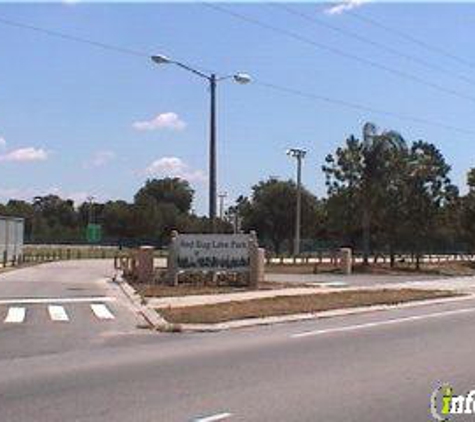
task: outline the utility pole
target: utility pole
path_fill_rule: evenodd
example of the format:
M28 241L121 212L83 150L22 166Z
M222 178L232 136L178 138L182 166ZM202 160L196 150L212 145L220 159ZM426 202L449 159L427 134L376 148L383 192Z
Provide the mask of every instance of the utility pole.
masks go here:
M209 172L210 176L209 191L209 216L211 223L212 233L216 233L216 209L217 193L216 154L216 81L216 75L212 73L209 79L210 91L210 132L209 163Z
M298 256L300 253L300 242L301 220L301 176L302 162L306 154L305 150L297 148L292 148L286 151L288 155L296 159L297 163L297 191L296 206L295 229L294 246L293 250L294 256Z
M153 62L160 65L165 64L171 64L177 66L206 80L209 86L210 94L210 131L209 154L209 218L211 223L212 233L216 232L217 184L217 169L216 146L216 90L218 82L231 79L240 84L246 84L251 82L251 77L245 73L237 73L225 76L219 76L215 74L207 74L186 64L169 58L163 55L155 55L150 57Z

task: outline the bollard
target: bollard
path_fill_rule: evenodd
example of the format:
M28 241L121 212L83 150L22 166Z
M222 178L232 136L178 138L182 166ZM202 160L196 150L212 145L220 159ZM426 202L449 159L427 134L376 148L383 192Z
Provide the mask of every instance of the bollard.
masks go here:
M340 251L340 267L344 275L350 275L352 272L352 252L351 248L341 248Z
M174 230L171 234L171 240L168 248L167 269L167 273L168 283L172 286L178 286L178 274L177 251L177 240L178 232Z
M253 231L251 231L251 237L249 241L250 266L249 279L249 288L257 288L264 279L265 265L265 249L259 248L256 233Z

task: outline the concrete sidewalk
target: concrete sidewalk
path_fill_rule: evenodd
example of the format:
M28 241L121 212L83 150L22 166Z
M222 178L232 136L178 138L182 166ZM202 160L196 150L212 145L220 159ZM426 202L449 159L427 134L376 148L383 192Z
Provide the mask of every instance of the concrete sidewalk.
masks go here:
M265 280L271 282L280 282L300 284L318 284L332 282L342 282L355 287L388 284L421 281L430 281L444 279L450 277L454 277L449 275L421 274L408 273L406 274L372 274L354 273L350 275L344 275L336 273L303 274L291 273L277 273L267 272L265 275Z
M245 301L256 299L323 293L327 293L341 291L350 291L411 288L429 290L449 290L464 293L475 293L475 277L459 277L424 281L420 281L397 283L388 283L365 286L338 288L328 286L291 288L233 293L209 295L195 295L176 297L150 298L147 302L148 306L153 308L184 307L216 304L237 301Z
M328 292L336 290L322 287L304 287L302 288L288 288L272 290L253 291L236 293L232 293L209 295L195 295L176 297L151 298L146 301L148 305L155 308L180 307L185 307L199 305L203 305L223 303L234 301L245 301L249 300L285 296L291 296L316 293Z

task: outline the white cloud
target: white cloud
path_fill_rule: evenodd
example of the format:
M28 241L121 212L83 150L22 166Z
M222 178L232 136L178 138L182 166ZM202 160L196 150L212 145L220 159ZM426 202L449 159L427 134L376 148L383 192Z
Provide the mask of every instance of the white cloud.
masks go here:
M204 172L200 170L194 170L189 167L189 165L177 157L164 157L154 161L145 169L145 173L150 176L159 177L176 177L187 180L191 182L204 182L206 179Z
M30 193L32 192L23 191L19 189L13 188L0 188L0 198L8 200L9 199L30 199Z
M5 138L4 138L0 136L0 149L1 149L5 148L7 143L6 142Z
M74 6L78 4L82 0L61 0L61 3L66 6Z
M95 152L89 161L84 164L85 169L86 168L97 167L103 167L116 158L116 154L112 151L105 150L103 151L99 151Z
M326 9L325 8L325 13L331 15L339 15L345 12L359 7L366 3L367 3L371 0L347 0L341 3L337 4L336 4Z
M26 162L43 161L48 159L48 152L41 148L26 147L10 151L0 156L0 161L19 162Z
M176 113L172 112L165 113L159 114L151 120L145 121L140 121L134 122L132 126L137 130L144 131L150 131L163 129L167 129L177 131L183 130L186 126L186 123L182 120L179 117Z
M92 196L89 193L85 192L71 192L73 193L66 194L62 197L73 200L76 206L78 206L87 201L88 197ZM94 201L99 201L99 199L95 197Z
M40 196L55 195L63 199L67 199L72 200L77 204L75 205L79 205L83 202L86 201L87 197L91 195L86 192L73 192L69 193L58 187L49 187L49 188L37 190L34 196Z
M24 189L14 188L0 188L0 199L5 200L14 199L19 200L32 201L34 197L39 196L56 195L63 199L72 199L77 207L88 199L89 196L94 196L95 200L100 202L104 200L102 196L92 195L88 192L81 191L73 192L64 192L60 187L50 187L48 188L28 188Z

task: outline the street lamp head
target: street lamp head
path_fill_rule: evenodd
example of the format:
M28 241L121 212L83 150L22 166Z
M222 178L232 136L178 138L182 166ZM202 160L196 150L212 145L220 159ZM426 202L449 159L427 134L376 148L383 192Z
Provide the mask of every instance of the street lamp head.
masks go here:
M171 63L172 61L171 59L166 56L162 55L153 55L155 56L151 56L151 60L158 64L164 64Z
M240 84L246 84L251 82L252 81L251 76L245 73L238 73L233 76L233 77L236 82Z
M299 148L291 148L286 151L286 153L287 155L295 158L304 158L307 152L306 150Z

